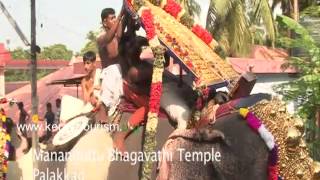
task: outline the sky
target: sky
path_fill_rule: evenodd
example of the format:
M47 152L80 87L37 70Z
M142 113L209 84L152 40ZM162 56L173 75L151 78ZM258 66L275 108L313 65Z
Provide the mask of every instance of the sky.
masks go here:
M84 0L36 0L37 36L37 44L41 47L59 43L67 45L67 47L75 52L79 52L86 43L86 34L91 30L99 30L100 26L100 13L103 8L110 7L114 8L118 14L122 4L122 0L90 0L92 1ZM11 15L16 21L22 31L30 42L30 0L1 0ZM0 43L5 43L8 49L13 49L17 47L28 48L22 42L17 34L8 21L4 14L0 10ZM198 0L202 10L200 15L197 19L200 24L204 25L208 8L208 4L209 0ZM6 43L9 39L9 44Z

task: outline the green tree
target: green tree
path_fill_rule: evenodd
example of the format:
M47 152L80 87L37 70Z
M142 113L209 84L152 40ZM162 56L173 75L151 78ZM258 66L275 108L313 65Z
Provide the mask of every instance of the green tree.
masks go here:
M30 54L28 50L24 50L23 48L19 47L14 50L9 53L11 53L12 59L30 59Z
M316 6L312 5L313 6L310 6L306 8L301 12L301 16L317 17L320 17L320 6Z
M44 47L38 57L40 59L46 59L55 60L55 59L70 60L72 58L73 52L67 48L64 44L56 44L46 47Z
M98 53L98 51L96 41L98 34L98 32L90 31L89 31L86 38L87 40L87 42L83 48L81 49L80 54L81 55L82 55L86 52L88 51L92 51L96 53Z
M274 10L276 6L280 4L284 15L289 16L293 16L291 15L293 12L293 8L294 0L273 0L272 5L272 10ZM298 1L299 11L303 11L307 8L311 6L316 6L318 4L317 1L318 0L300 0Z
M255 33L252 29L257 29L256 26L265 28L266 36L265 38L267 42L271 42L270 44L274 43L276 35L276 29L271 9L268 3L268 0L232 0L226 1L214 0L210 0L209 10L207 16L207 22L206 27L213 35L218 42L219 42L223 49L225 51L232 55L246 55L249 51L251 46L254 41Z
M320 160L320 128L316 124L316 115L317 111L320 111L320 47L314 40L306 29L291 18L284 16L279 16L277 19L279 25L283 26L296 33L295 40L287 37L283 37L278 40L282 46L290 48L301 48L304 52L303 57L291 57L285 67L296 67L299 71L299 78L293 81L283 84L278 87L278 92L282 94L286 100L294 101L297 102L299 107L297 112L299 116L305 120L306 134L306 138L309 148L312 157L317 160Z
M5 71L5 81L8 82L25 81L30 81L31 76L30 75L30 70L22 70L10 69ZM51 73L55 71L56 70L44 69L38 69L37 72L37 78L38 80Z

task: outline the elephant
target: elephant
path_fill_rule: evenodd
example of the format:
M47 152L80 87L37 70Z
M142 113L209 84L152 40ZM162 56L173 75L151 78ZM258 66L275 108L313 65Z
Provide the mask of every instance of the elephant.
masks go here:
M183 130L184 129L173 129L166 120L159 120L159 124L157 136L157 149L162 150L161 158L159 162L157 170L155 165L153 169L152 179L172 179L176 180L183 179L219 179L224 180L235 179L240 180L244 179L249 180L254 179L268 179L268 163L269 151L265 143L260 136L249 127L238 111L239 108L253 106L259 110L267 108L267 114L274 114L268 108L276 103L270 100L271 96L267 94L256 94L248 97L230 101L229 103L216 101L222 103L216 111L216 119L215 123L199 122L195 128ZM130 162L115 162L97 160L97 161L86 162L81 159L78 161L67 161L55 165L45 162L38 167L46 169L54 170L58 168L66 170L65 173L71 175L79 175L83 179L138 179L139 163L133 166ZM96 130L85 133L72 142L61 148L65 151L68 151L70 156L80 157L78 152L91 152L95 151L96 154L105 155L112 149L112 139L109 133L97 128ZM280 149L279 154L279 164L283 165L288 158L292 158L288 164L297 161L301 161L300 154L307 156L299 166L293 164L294 168L279 167L282 176L286 179L301 179L302 176L311 177L313 172L313 177L319 177L319 163L315 162L314 167L314 172L310 171L312 162L309 159L302 145L297 148L300 152L294 155L291 153L286 153L287 145L279 144ZM142 136L143 132L137 130L128 142L128 150L132 152L141 151ZM31 159L23 158L18 162L22 176L28 171L26 164L32 164ZM270 129L278 143L286 139L284 131L279 131L276 129ZM283 115L273 115L273 118L277 118L281 119L279 126L285 131L295 125L283 121L279 116L286 116L285 112ZM297 173L299 176L292 178L293 172ZM28 163L19 163L23 160L28 160ZM262 104L263 100L268 100L268 103ZM122 118L128 119L129 113ZM205 112L209 105L202 110Z
M275 97L265 94L256 94L246 97L225 102L219 100L227 100L227 98L215 98L213 99L221 105L214 111L215 115L215 119L214 123L205 119L197 123L194 129L180 130L175 130L169 137L162 150L163 157L160 159L157 180L172 179L178 180L181 179L235 179L240 180L244 179L249 180L254 179L270 179L270 175L274 178L299 180L300 179L308 179L317 180L320 176L320 163L313 160L309 155L305 141L302 139L304 130L303 121L297 117L288 113L286 109L286 103ZM264 126L272 135L278 148L277 164L276 170L279 174L269 174L270 169L269 162L275 160L271 153L274 149L270 151L267 147L269 144L263 140L266 137L261 136L251 128L240 114L239 108L250 107L249 109L261 122ZM201 115L207 116L212 108L208 105L202 109ZM201 154L207 154L211 155L208 161L201 159Z
M228 108L231 104L234 109L251 106L264 99L270 100L271 96L266 94L257 94L231 102L227 106L223 103L217 110L217 118L214 124L202 123L196 128L184 130L175 130L169 137L162 150L163 154L167 155L171 155L171 159L166 158L162 158L159 164L157 180L172 179L176 180L189 179L219 179L224 180L235 179L240 180L244 179L249 180L268 179L267 165L269 153L264 141L260 138L258 134L251 130L239 113ZM205 155L209 156L211 160L206 162L204 158ZM222 114L220 117L218 113Z

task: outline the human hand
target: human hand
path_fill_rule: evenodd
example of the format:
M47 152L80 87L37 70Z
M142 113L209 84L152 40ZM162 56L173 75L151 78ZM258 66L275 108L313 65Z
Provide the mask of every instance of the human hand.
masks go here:
M95 107L97 105L98 101L98 100L95 96L91 95L93 96L90 96L90 101L91 105Z
M91 112L96 112L100 109L101 103L99 100L95 105L93 109L92 108Z

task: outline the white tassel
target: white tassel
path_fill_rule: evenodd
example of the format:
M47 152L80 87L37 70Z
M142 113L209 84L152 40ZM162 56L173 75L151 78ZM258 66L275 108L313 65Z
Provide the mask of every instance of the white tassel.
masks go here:
M259 133L261 137L265 142L269 150L272 150L274 148L275 144L274 138L272 134L266 129L264 125L261 125L258 130Z

